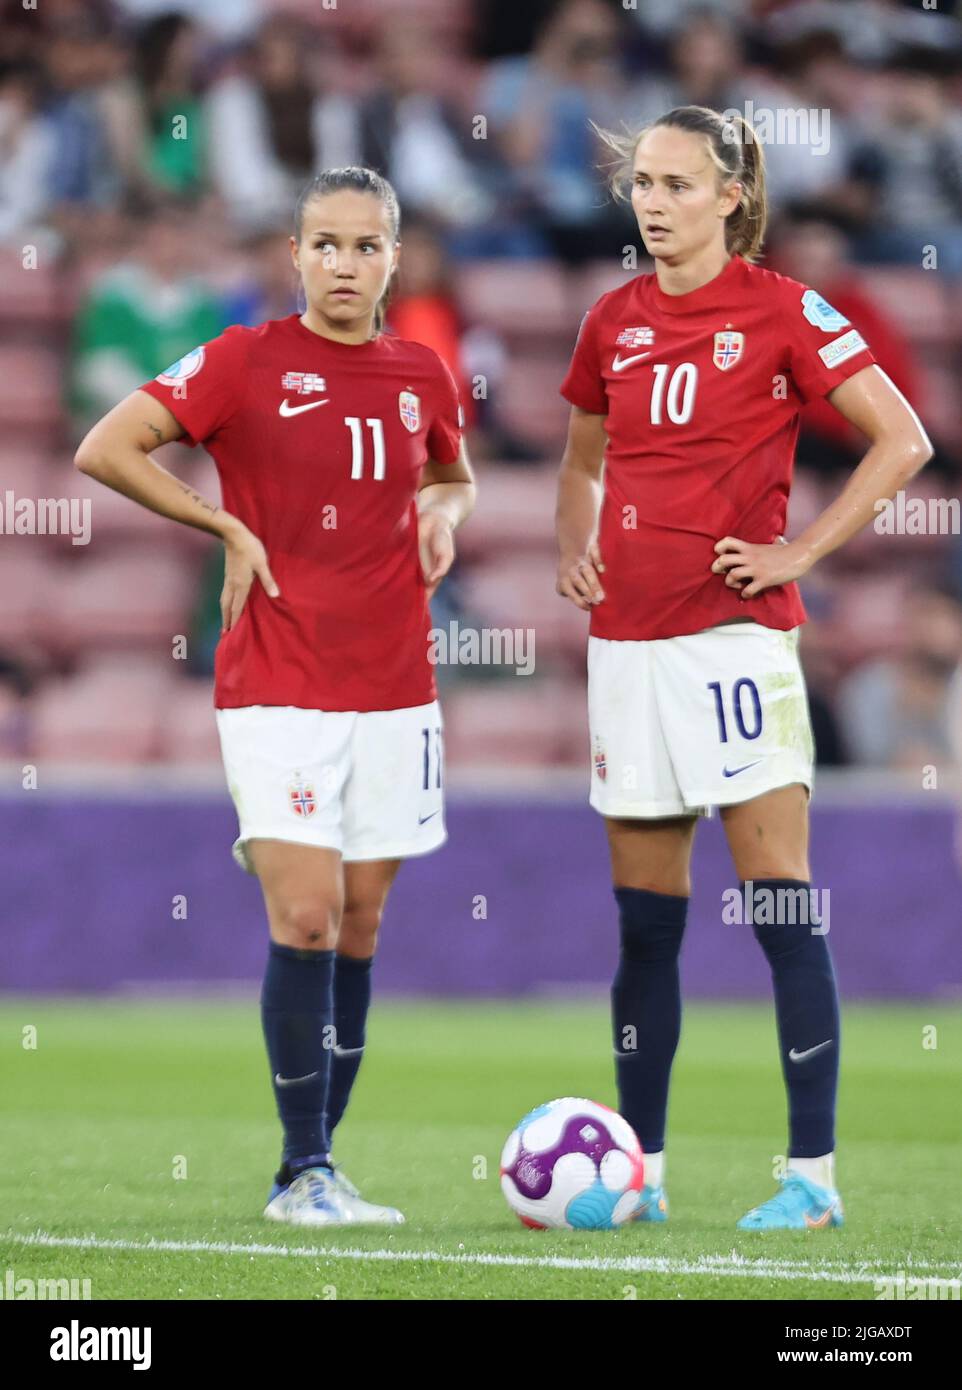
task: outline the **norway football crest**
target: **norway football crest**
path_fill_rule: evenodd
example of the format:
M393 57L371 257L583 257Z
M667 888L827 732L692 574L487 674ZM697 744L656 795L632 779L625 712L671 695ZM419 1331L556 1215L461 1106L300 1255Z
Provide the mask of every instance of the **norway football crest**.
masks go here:
M726 371L734 367L740 359L744 348L744 334L732 331L729 326L726 329L714 335L714 342L713 363L719 370Z
M289 804L294 814L303 818L308 818L316 812L317 805L313 786L300 779L289 785Z
M403 391L399 393L398 402L400 419L407 430L412 433L417 433L421 425L420 401L417 395L409 391Z
M601 781L606 780L607 772L606 754L600 741L596 740L594 754L594 770Z

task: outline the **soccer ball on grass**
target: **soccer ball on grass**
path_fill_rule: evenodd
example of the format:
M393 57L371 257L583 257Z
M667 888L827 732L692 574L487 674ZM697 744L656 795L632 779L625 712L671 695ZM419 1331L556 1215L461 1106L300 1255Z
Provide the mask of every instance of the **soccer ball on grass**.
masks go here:
M612 1229L629 1221L635 1210L644 1179L643 1155L639 1141L627 1121L610 1108L587 1099L566 1097L542 1105L529 1112L510 1134L503 1148L500 1169L502 1190L509 1205L525 1226L540 1229Z

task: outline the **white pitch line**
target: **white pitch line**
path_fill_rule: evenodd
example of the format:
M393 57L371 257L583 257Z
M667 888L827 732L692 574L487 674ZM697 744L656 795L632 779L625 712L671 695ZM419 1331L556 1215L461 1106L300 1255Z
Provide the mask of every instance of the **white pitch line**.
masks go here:
M352 1260L397 1263L411 1262L627 1273L661 1273L670 1275L721 1276L744 1276L787 1280L802 1279L848 1284L872 1282L880 1278L896 1279L897 1275L869 1271L867 1265L814 1268L760 1258L754 1260L740 1255L699 1257L696 1261L680 1261L662 1257L635 1256L619 1258L603 1257L513 1256L477 1252L458 1254L448 1252L380 1249L368 1250L355 1247L304 1247L248 1243L160 1240L153 1238L143 1242L95 1237L61 1237L39 1232L29 1235L8 1232L6 1239L24 1246L173 1253L189 1253ZM938 1268L916 1265L911 1268Z

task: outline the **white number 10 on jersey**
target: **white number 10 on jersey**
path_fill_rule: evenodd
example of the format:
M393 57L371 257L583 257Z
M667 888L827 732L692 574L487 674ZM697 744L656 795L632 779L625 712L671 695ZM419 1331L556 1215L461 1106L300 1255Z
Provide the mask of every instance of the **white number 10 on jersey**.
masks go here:
M379 481L384 479L386 462L383 428L383 421L379 418L365 418L364 423L371 429L373 441L373 480ZM351 478L357 480L363 478L364 468L364 443L361 417L345 417L345 424L350 428L352 443L352 463Z
M694 363L684 362L675 368L668 382L667 393L667 415L672 423L682 425L690 421L693 411L697 383L698 369ZM661 425L663 421L663 403L665 399L665 382L670 367L666 364L652 364L654 377L651 396L650 421L654 425Z

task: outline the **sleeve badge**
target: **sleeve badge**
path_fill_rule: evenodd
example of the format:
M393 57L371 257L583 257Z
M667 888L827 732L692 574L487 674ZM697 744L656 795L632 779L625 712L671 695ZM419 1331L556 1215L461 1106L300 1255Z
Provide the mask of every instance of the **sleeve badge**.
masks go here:
M850 322L813 289L806 289L801 300L804 318L810 323L827 333L835 333L848 326Z
M205 349L202 345L195 348L166 368L155 379L162 384L169 386L175 386L195 375L202 368L205 358Z

